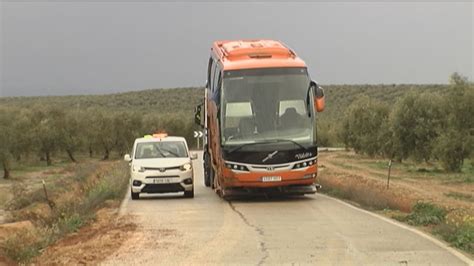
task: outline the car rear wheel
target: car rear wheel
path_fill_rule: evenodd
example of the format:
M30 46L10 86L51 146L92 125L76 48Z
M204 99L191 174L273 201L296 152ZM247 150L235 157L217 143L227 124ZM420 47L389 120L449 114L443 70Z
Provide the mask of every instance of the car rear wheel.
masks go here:
M131 192L131 196L132 200L136 200L139 199L139 193L134 193L132 190Z

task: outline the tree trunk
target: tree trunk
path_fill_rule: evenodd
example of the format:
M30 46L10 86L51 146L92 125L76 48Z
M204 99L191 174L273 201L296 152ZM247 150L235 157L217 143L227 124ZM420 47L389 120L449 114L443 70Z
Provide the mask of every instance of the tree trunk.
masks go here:
M68 149L66 151L68 156L72 162L76 163L77 162L73 155L72 151Z
M108 160L109 158L109 153L110 155L109 148L108 150L106 147L104 156L102 160Z
M2 162L4 171L4 177L2 178L6 179L9 179L10 177L10 169L9 171L8 163L5 161Z
M93 152L91 144L89 147L89 157L92 158L93 156Z
M50 156L50 152L45 152L47 166L51 166L52 164L51 158Z

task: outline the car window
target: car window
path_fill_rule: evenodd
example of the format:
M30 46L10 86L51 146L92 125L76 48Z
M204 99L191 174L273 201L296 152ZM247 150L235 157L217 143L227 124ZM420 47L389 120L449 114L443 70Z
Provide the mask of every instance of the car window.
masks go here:
M181 141L163 141L161 142L150 142L138 143L135 152L135 159L142 159L163 158L176 158L189 157L187 152L185 143Z

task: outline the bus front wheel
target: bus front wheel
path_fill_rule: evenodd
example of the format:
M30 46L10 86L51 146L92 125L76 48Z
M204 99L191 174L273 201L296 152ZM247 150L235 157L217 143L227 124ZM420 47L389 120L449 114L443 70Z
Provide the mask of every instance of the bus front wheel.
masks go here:
M208 152L205 151L204 154L204 174L204 182L206 187L210 187L212 183L211 182L211 176L209 155Z

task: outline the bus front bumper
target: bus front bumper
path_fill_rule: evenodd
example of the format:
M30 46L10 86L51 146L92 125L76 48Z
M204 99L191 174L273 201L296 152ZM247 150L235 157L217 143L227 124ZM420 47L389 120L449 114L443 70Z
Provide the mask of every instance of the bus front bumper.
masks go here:
M241 171L237 172L229 169L223 169L222 188L245 189L254 189L258 190L267 189L283 192L293 193L294 192L298 194L305 193L315 193L318 189L315 185L317 174L317 166L314 165L305 169L281 171L265 172L261 171L257 172L245 172Z

